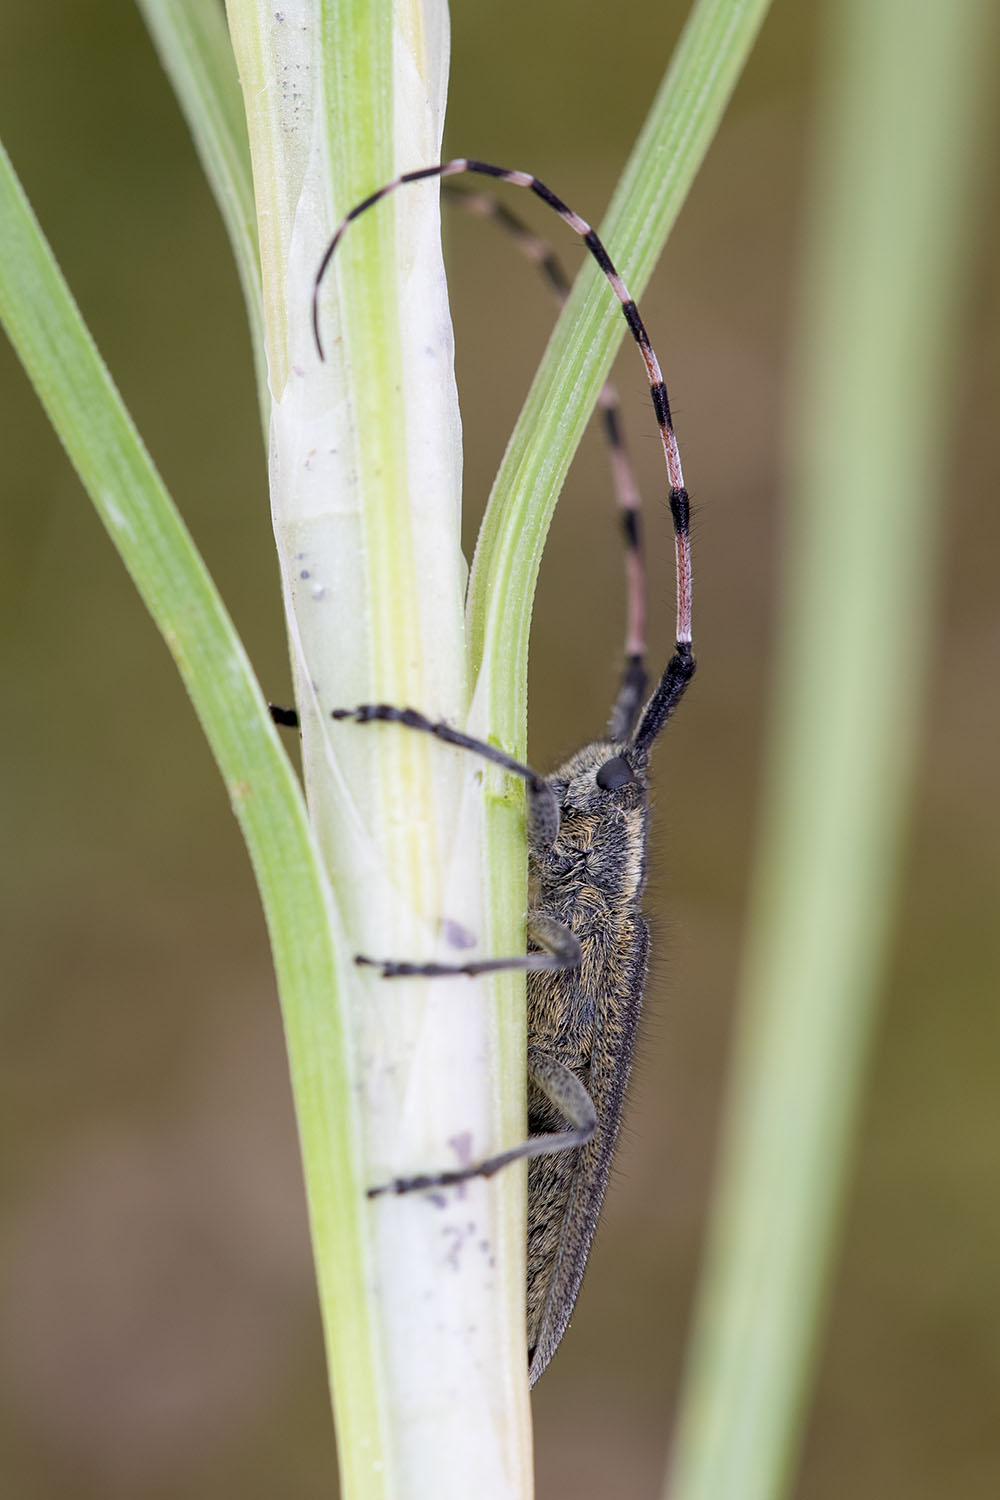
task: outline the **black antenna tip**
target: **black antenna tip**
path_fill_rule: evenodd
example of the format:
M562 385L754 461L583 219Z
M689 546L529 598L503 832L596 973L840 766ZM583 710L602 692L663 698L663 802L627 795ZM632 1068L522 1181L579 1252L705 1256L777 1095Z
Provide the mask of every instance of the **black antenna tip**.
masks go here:
M319 320L318 295L318 286L314 291L313 295L312 314L312 326L315 344L318 356L321 362L325 362L325 356L320 333Z

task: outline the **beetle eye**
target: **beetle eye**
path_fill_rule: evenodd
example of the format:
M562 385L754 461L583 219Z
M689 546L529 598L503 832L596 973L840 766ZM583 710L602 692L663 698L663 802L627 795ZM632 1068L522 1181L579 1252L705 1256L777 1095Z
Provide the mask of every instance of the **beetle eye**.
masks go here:
M629 764L621 757L615 757L602 764L596 775L596 781L598 786L605 790L614 791L636 779L633 771Z

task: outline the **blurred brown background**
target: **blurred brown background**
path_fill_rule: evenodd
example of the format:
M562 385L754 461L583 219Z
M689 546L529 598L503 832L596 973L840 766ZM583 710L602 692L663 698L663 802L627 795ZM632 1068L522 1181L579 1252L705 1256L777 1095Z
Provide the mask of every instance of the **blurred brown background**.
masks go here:
M0 1096L4 1125L0 1244L0 1465L7 1493L25 1500L332 1495L334 1452L276 998L258 903L236 826L174 670L6 345L0 350L3 450L3 907ZM779 0L643 307L665 366L696 504L698 683L659 754L652 909L657 945L645 1038L618 1172L572 1331L534 1398L541 1497L657 1495L702 1232L748 873L773 612L789 334L821 8ZM998 297L995 202L983 200L965 302L954 433L938 655L929 663L927 735L898 932L798 1497L985 1498L1000 1494L1000 1171L997 732L996 443ZM229 604L267 690L280 699L289 683L244 315L224 235L165 80L129 0L52 0L0 13L0 130L123 393ZM583 213L598 221L688 7L618 0L613 17L595 0L455 7L449 148L538 172ZM591 434L566 488L543 565L533 638L531 758L543 767L601 727L613 692L622 621L621 570L603 454ZM471 540L481 504L553 314L543 286L491 226L456 219L449 225ZM640 363L627 350L618 377L649 511L655 656L670 647L673 560Z

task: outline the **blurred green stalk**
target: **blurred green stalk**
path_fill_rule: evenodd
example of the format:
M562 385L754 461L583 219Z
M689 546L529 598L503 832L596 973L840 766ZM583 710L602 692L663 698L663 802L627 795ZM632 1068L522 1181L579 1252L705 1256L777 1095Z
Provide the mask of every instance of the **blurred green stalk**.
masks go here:
M794 1468L841 1211L864 1071L891 932L927 680L932 662L944 471L942 400L953 386L954 325L968 221L968 188L990 5L984 0L913 4L911 0L843 0L827 9L823 86L800 326L785 589L761 843L746 951L742 1009L722 1147L719 1180L668 1489L671 1500L769 1500L786 1492Z

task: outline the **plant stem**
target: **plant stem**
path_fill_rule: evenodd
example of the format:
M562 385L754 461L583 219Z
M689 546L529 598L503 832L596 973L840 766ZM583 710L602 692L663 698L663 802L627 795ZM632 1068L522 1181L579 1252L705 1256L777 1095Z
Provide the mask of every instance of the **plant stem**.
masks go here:
M502 738L523 756L525 745L527 643L537 571L552 513L571 461L626 330L620 309L602 274L587 260L556 326L509 443L493 487L475 555L469 590L470 638L478 701L482 701ZM768 9L769 0L696 0L600 229L600 235L635 299L642 294L721 120Z
M668 1490L671 1500L772 1500L787 1490L796 1457L894 908L932 627L944 457L940 407L953 352L950 325L962 265L970 153L988 6L979 0L915 7L902 0L843 0L829 9L815 186L803 297L786 589L762 836L745 961L742 1008L711 1231Z
M483 953L492 951L481 898L483 767L473 757L396 726L334 723L331 709L373 702L410 705L461 725L468 711L459 496L460 439L435 183L412 188L351 224L323 284L320 308L324 360L314 342L311 315L314 277L329 236L347 210L401 170L439 158L448 53L448 17L440 1L339 0L281 7L230 0L228 14L246 102L257 201L271 403L271 494L292 651L310 813L354 953L414 960L457 960L448 934L465 930ZM375 1479L393 1497L481 1495L489 1499L530 1493L530 1444L524 1339L524 1173L510 1172L445 1195L363 1196L370 1185L487 1154L524 1134L524 1018L499 1041L494 985L467 979L384 981L370 969L354 969L349 984L353 1102L360 1112L364 1150L357 1209L366 1267L378 1430L353 1423L353 1353L339 1338L340 1309L324 1297L324 1314L345 1493L367 1495ZM510 804L525 865L523 822L502 776L489 776L485 785ZM501 1045L520 1058L501 1069L517 1083L501 1097L493 1084ZM322 1287L325 1257L337 1249L315 1240Z

